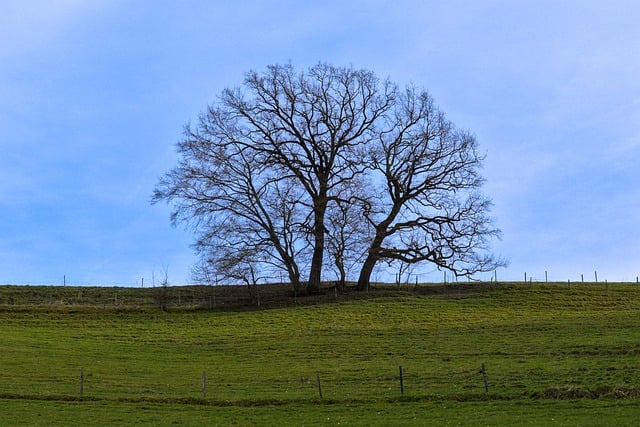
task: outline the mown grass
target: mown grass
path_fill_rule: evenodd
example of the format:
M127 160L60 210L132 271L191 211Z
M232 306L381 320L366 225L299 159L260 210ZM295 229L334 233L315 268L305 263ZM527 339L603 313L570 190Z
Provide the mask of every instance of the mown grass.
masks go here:
M635 409L640 390L640 291L631 285L567 287L556 285L519 285L460 292L417 294L410 292L373 293L366 299L337 299L332 303L301 304L283 308L224 311L178 308L165 312L156 309L74 304L45 305L0 304L0 412L4 425L33 424L73 424L93 414L93 424L189 424L250 425L335 425L336 420L348 425L423 425L427 420L440 425L469 424L554 425L555 420L581 425L632 425L640 411ZM490 391L486 394L479 366L485 363ZM79 401L80 368L85 369L83 401ZM403 367L405 395L400 395L398 365ZM207 371L207 397L202 394L202 371ZM317 377L321 380L323 399L318 396Z

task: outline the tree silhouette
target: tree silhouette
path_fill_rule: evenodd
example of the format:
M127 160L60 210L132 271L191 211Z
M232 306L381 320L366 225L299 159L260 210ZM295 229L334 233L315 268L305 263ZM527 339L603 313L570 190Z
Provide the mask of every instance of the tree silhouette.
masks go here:
M200 115L197 125L186 127L184 139L178 143L179 164L162 178L154 191L153 202L164 200L173 205L172 221L191 223L197 234L196 246L204 265L223 277L248 277L243 269L254 277L267 277L266 271L284 271L295 288L300 288L305 270L308 274L307 291L319 291L328 253L342 283L346 280L347 263L362 262L358 283L361 289L367 287L372 272L379 260L396 260L411 264L427 261L465 276L492 269L501 264L488 253L488 239L499 234L487 214L491 203L478 192L482 182L479 172L483 158L478 155L474 136L456 129L435 106L427 93L408 86L403 92L388 80L380 81L371 71L320 64L298 73L291 65L271 65L265 73L248 72L241 88L223 90L219 100Z

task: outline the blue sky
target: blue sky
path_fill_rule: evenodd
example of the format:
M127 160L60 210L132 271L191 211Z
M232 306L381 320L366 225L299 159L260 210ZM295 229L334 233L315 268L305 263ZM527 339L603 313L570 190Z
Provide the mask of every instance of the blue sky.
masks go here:
M205 1L33 0L4 4L0 22L0 283L60 284L65 276L70 284L135 286L167 271L171 283L189 283L193 257L190 231L170 226L168 207L148 204L156 180L176 163L174 148L184 126L217 97L222 89L239 85L248 69L263 70L268 64L289 62L302 69L320 61L369 69L400 84L412 83L427 88L451 120L474 133L487 156L484 171L487 182L484 190L494 201L493 214L504 235L493 249L511 262L508 268L497 272L500 279L521 279L525 271L535 279L575 280L592 278L597 269L600 280L634 280L640 273L640 25L640 4L636 1L547 1L541 0L479 1Z

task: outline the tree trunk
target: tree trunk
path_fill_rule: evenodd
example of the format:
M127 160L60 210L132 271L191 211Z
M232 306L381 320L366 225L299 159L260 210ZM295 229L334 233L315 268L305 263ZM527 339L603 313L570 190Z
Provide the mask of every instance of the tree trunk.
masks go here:
M386 218L375 226L376 231L374 238L370 246L367 257L362 265L358 281L358 290L367 290L370 284L370 277L377 262L380 258L379 251L385 238L387 235L387 230L399 212L402 205L402 200L395 200L392 209Z
M316 235L315 241L315 245L313 253L311 266L309 278L307 286L307 292L311 293L315 293L319 292L320 288L321 280L321 271L323 259L324 243L324 237L320 238Z
M326 201L323 203L316 203L316 206L314 216L314 245L307 288L307 293L316 293L320 291L321 279L325 241L325 232L324 219L326 208Z
M358 289L363 291L368 289L370 282L371 275L376 264L378 259L376 255L369 253L361 268L359 277L358 282Z
M293 287L295 291L299 291L301 286L300 279L300 275L293 271L294 270L289 269L288 273L290 282Z
M379 251L386 236L386 232L389 225L399 210L394 205L394 208L389 216L383 221L376 226L376 233L369 249L367 257L362 265L358 281L358 289L363 291L368 289L370 282L370 277L377 262L380 258Z
M337 262L336 265L339 271L339 283L340 289L344 291L346 286L346 272L344 266L341 262Z

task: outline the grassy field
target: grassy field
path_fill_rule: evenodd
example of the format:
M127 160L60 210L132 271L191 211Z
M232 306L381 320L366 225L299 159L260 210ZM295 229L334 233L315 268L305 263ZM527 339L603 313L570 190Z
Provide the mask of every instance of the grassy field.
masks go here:
M210 288L175 288L167 313L154 307L154 289L91 288L0 287L0 425L121 425L126 424L159 425L454 425L636 425L640 412L640 290L629 284L565 286L535 284L426 289L398 291L380 290L365 294L333 294L305 297L263 290L260 308L256 299L219 289L214 303ZM404 395L400 390L399 365L403 370ZM485 364L488 392L479 369ZM206 371L206 397L201 384ZM83 391L80 399L81 369Z

